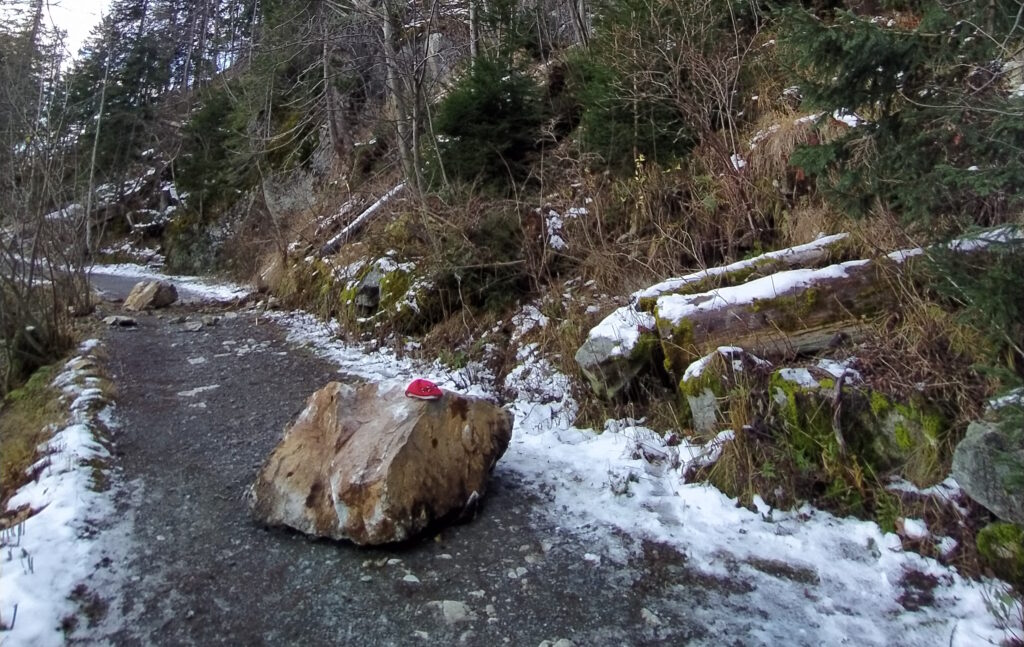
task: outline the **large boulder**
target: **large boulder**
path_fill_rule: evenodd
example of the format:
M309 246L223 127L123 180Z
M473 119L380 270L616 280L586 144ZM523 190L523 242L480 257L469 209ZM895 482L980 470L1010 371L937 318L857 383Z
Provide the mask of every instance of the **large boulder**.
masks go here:
M151 308L161 308L166 307L174 303L178 297L175 286L171 282L160 280L142 281L135 285L125 300L123 305L124 309L131 311L140 311Z
M1021 485L1020 475L1024 469L1024 446L996 422L976 421L969 425L965 437L955 448L952 465L952 475L969 496L1002 519L1024 526L1024 489Z
M473 508L476 501L484 495L490 473L511 439L512 423L511 414L484 400L447 392L437 401L408 399L399 385L366 384L355 386L332 382L310 397L304 410L262 467L250 491L250 503L256 517L267 524L288 526L316 536L350 540L360 545L399 542L413 537L435 521L451 518Z

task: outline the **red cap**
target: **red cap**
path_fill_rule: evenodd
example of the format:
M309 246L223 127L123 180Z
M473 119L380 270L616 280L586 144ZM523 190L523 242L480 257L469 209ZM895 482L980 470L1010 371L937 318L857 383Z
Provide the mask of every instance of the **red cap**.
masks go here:
M424 379L415 379L407 387L405 394L408 397L427 400L434 400L439 399L444 395L439 387L431 381Z

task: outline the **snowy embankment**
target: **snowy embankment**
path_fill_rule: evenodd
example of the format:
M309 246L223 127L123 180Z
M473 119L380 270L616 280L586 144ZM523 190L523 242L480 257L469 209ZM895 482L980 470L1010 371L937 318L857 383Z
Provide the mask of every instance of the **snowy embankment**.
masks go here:
M75 603L69 598L76 586L88 580L104 551L96 532L97 523L111 518L114 507L109 493L97 491L94 481L102 462L111 457L99 440L99 430L109 416L109 402L103 388L103 379L97 372L98 340L88 340L81 345L76 357L67 362L53 383L67 407L67 422L44 446L42 459L30 469L40 472L38 478L24 485L8 503L11 510L27 505L37 513L21 523L0 533L0 620L7 629L0 633L1 644L43 646L64 644L61 622L75 615Z
M759 500L759 512L748 511L710 485L682 483L687 464L704 461L717 447L682 444L670 448L658 434L633 420L608 421L603 434L571 425L578 409L570 394L568 381L528 344L519 350L519 363L503 386L519 396L507 406L515 416L513 441L496 470L514 473L548 500L541 508L563 527L584 537L594 548L580 560L624 560L622 535L669 544L686 554L689 566L712 580L735 583L728 593L710 589L706 604L693 608L693 616L726 636L745 636L756 644L955 645L997 644L1006 636L991 608L1006 590L1002 582L965 580L953 568L903 549L898 535L882 532L876 523L836 517L808 506L792 511L771 510ZM337 341L334 328L302 313L277 313L274 318L289 330L291 342L307 345L351 375L373 380L408 380L412 375L430 378L446 388L485 395L493 391L493 378L479 365L453 372L436 363L429 367L402 360L385 351L368 352ZM909 604L920 595L932 598L928 604Z

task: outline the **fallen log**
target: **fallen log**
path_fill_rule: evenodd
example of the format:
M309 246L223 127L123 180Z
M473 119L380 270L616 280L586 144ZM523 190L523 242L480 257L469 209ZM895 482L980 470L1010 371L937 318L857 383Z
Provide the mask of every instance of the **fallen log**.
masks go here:
M898 267L893 261L857 260L817 269L803 269L784 271L740 285L689 295L668 295L658 298L655 308L655 318L668 369L681 372L692 362L720 346L737 346L762 357L789 357L821 351L843 336L856 337L862 334L871 318L892 306L896 296L884 269Z

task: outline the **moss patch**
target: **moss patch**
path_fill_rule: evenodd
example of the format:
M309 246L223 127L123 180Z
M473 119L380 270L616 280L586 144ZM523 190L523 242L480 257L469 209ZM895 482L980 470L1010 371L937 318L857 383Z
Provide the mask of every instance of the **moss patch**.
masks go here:
M47 366L36 371L24 386L9 393L0 408L0 481L4 485L0 497L0 510L5 509L9 498L28 478L25 472L39 457L38 447L52 436L53 428L62 421L63 414L58 391L50 386L56 370L54 366Z
M751 311L757 313L765 313L771 316L773 324L783 331L792 331L802 329L804 320L820 305L820 294L818 288L808 288L797 294L788 296L781 296L770 299L755 300L750 307Z
M692 322L684 319L674 326L659 318L657 322L658 331L662 331L661 345L664 355L664 369L671 375L680 376L690 364L701 356L696 349L694 328ZM665 330L671 331L668 335L663 334Z
M896 402L880 392L872 390L867 397L870 415L862 422L873 430L873 449L878 458L880 468L897 469L904 477L920 486L929 486L941 480L947 471L942 449L948 426L946 420L935 408L914 402Z
M1020 588L1024 583L1024 530L1013 524L1002 522L996 522L985 527L978 533L976 541L979 555L984 563L998 576L1010 582Z
M390 311L405 297L409 290L411 285L411 276L409 272L399 269L387 273L381 278L380 285L380 294L379 309L382 311Z

